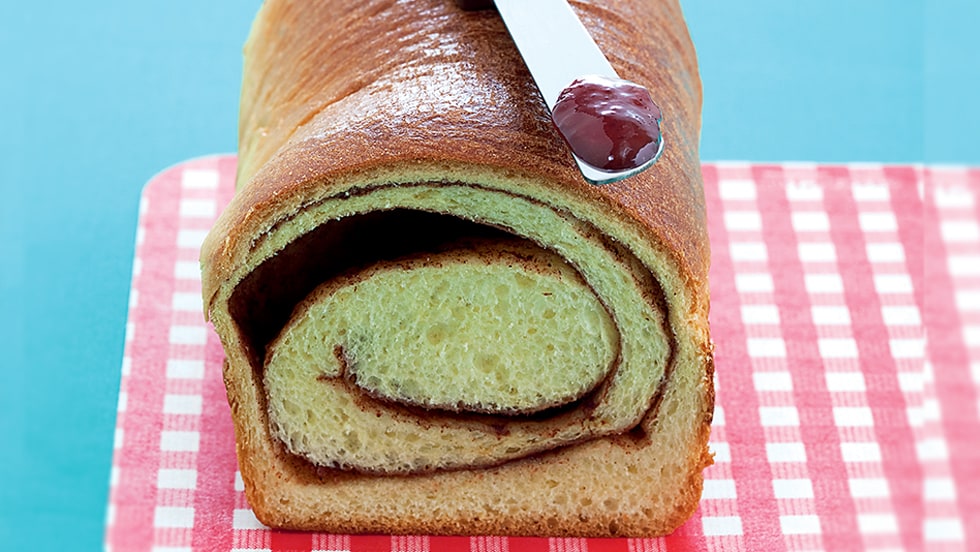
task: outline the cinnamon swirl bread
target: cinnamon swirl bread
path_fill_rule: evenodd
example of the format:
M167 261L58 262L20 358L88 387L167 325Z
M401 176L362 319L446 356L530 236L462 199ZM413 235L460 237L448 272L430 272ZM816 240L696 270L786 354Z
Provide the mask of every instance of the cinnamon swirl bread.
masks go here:
M693 513L700 494L713 404L712 349L708 327L708 246L698 152L701 96L695 56L677 0L573 2L573 7L622 76L648 87L663 111L664 152L652 169L624 181L597 188L583 181L501 21L494 11L465 12L448 0L338 2L334 1L265 0L247 41L241 107L238 182L235 196L214 226L202 249L203 306L225 346L225 381L235 426L239 461L248 499L259 521L274 527L342 532L615 536L669 533Z

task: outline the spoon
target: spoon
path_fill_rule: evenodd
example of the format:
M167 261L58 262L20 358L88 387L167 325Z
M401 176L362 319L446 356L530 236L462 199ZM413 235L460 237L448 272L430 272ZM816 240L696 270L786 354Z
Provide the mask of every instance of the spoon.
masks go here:
M565 0L455 0L465 10L486 9L495 6L527 66L559 132L566 141L584 178L591 184L600 185L619 181L644 171L655 163L663 152L664 142L660 129L662 113L645 87L620 78L578 17Z

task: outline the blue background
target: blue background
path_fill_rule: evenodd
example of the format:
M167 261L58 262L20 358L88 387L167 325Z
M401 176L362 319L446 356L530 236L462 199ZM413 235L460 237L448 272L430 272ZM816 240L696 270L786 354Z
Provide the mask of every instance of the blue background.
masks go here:
M98 550L101 546L140 187L155 173L186 158L235 150L241 47L259 0L107 0L100 2L4 2L0 9L0 379L0 548L15 550ZM980 39L973 29L980 16L980 3L973 0L683 0L683 4L699 55L705 91L702 155L705 160L804 161L835 162L864 161L980 164L980 106Z

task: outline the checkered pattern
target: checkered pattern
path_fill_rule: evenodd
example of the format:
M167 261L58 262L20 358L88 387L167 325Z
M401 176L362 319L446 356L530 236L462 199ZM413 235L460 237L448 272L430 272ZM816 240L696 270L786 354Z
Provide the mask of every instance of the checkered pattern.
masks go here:
M930 253L925 267L926 289L926 328L929 333L927 362L922 383L925 397L919 418L923 430L916 452L925 470L923 492L925 513L924 538L928 546L975 550L980 546L980 448L977 444L980 425L977 421L980 410L980 171L946 167L927 174L925 246Z
M658 539L543 539L496 537L358 536L279 532L264 528L250 511L236 467L232 426L221 379L222 349L201 315L198 248L209 226L233 193L235 157L215 156L185 162L156 176L144 190L135 259L107 524L107 547L113 551L338 550L602 551L727 550L978 549L980 541L980 448L975 445L980 425L980 169L716 163L703 166L712 250L712 330L716 345L717 404L711 442L716 464L705 471L705 489L698 513L671 536Z

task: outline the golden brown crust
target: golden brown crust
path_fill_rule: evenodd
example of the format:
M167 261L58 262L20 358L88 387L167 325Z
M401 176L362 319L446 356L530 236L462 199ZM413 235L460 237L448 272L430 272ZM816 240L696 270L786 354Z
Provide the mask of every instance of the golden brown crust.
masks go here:
M229 358L224 369L241 470L250 504L262 523L285 528L350 532L596 536L649 536L669 533L693 513L700 497L702 469L712 462L707 447L713 402L712 354L707 325L709 252L698 153L701 94L694 51L677 0L572 2L574 8L621 76L647 86L664 112L665 151L660 161L645 173L619 183L594 188L583 181L556 132L518 54L498 17L492 12L460 12L450 0L421 0L415 3L266 0L247 44L242 101L238 191L202 247L202 286L206 312L213 317ZM639 236L669 260L685 296L668 300L689 310L674 317L686 321L697 366L673 374L667 386L692 404L695 411L665 430L653 414L640 424L653 441L623 435L537 455L493 468L395 477L378 477L331 469L314 470L270 437L260 380L249 368L249 351L222 303L243 276L244 261L279 221L324 198L405 173L422 182L468 174L495 175L544 187L535 197L561 196L614 220L625 236ZM561 497L611 496L608 485L647 486L649 478L631 471L664 464L683 450L687 471L665 479L668 487L647 490L649 504L560 504ZM509 492L543 496L534 509L507 510L507 500L484 496ZM409 506L364 498L408 495L415 501ZM564 487L581 489L577 495L556 492ZM458 503L449 507L439 499L448 495Z
M451 1L432 0L405 8L384 9L384 2L364 2L355 8L334 6L329 2L268 1L246 48L246 78L243 92L238 196L221 216L202 252L205 265L203 296L209 300L264 229L265 213L280 209L283 202L300 204L315 194L324 195L348 182L351 175L428 164L478 166L520 173L550 183L559 193L576 196L600 205L621 220L630 221L673 254L692 285L705 288L710 254L706 240L690 238L707 234L698 152L701 97L695 54L676 1L572 3L578 13L621 76L649 87L664 112L663 131L667 145L660 161L646 173L619 183L598 187L587 184L575 168L503 24L493 12L460 12ZM336 19L333 29L344 29L333 37L322 31L323 22Z

